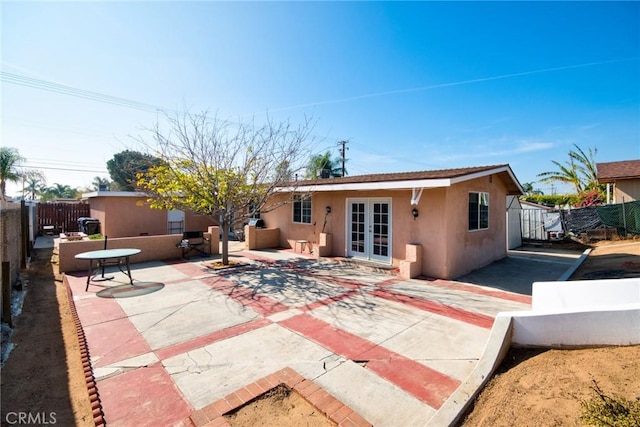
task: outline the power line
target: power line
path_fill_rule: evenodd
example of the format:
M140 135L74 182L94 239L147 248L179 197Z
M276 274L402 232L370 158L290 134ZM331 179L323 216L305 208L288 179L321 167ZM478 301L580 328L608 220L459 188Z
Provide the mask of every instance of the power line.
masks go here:
M167 111L166 109L153 105L92 91L77 88L17 74L3 71L0 71L0 80L13 84L67 95L90 100L103 103L135 109L143 111L152 112Z
M113 137L112 133L98 131L84 130L76 128L58 126L50 125L44 125L35 121L14 117L9 116L5 116L5 123L8 121L15 122L17 126L27 127L31 129L34 128L38 128L47 130L51 130L59 132L70 133L86 136L93 137Z
M67 168L59 167L45 166L41 166L28 164L24 163L23 166L35 169L59 170L63 171L82 172L93 173L106 174L109 172L106 170L99 170L95 169L89 170L85 169Z
M157 113L163 113L184 114L186 111L181 111L169 109L125 98L118 97L98 92L78 88L14 73L0 71L0 80L13 84L21 86L34 88L65 95L72 96L97 102L130 108L142 111ZM221 121L230 125L238 127L244 124L227 119L222 119ZM320 136L311 133L310 137L321 138Z

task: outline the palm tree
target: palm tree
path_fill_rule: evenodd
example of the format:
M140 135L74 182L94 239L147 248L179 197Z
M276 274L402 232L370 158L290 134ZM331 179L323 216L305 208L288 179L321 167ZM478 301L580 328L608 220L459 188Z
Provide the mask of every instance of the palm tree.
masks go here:
M99 189L104 186L104 187L109 188L110 184L110 183L109 179L97 176L92 180L93 189L97 191L97 190L101 190Z
M78 190L73 188L68 185L59 184L55 182L52 187L48 187L46 190L47 196L54 198L76 198Z
M541 173L536 176L543 178L539 181L546 183L560 182L572 185L578 194L582 193L584 190L598 186L597 173L595 158L598 149L589 149L589 155L585 154L581 148L574 144L577 151L569 150L569 160L562 164L556 160L551 162L558 167L558 171L550 171Z
M306 179L315 179L321 176L322 171L328 171L329 177L342 177L342 169L340 165L340 159L332 159L329 150L325 153L312 156L307 167L306 174Z
M568 155L579 163L578 170L582 177L584 190L597 187L599 183L598 180L596 162L597 148L591 149L590 147L588 151L588 157L575 143L574 145L578 151L570 151Z
M529 183L523 183L522 186L523 189L527 195L532 194L533 190L533 183L527 182Z
M26 198L27 194L30 195L29 199L33 200L43 192L45 188L46 179L43 173L39 171L35 170L28 170L22 172L23 180L26 184L23 189L23 198Z
M17 149L10 147L0 147L0 200L6 200L6 182L19 182L22 177L18 166L26 159L20 155Z

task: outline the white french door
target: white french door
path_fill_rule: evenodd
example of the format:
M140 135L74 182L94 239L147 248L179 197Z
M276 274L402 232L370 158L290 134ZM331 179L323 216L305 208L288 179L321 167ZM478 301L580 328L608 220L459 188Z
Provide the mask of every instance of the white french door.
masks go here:
M391 263L391 199L385 198L359 198L357 199L347 199L347 207L348 211L347 220L347 256L387 263Z

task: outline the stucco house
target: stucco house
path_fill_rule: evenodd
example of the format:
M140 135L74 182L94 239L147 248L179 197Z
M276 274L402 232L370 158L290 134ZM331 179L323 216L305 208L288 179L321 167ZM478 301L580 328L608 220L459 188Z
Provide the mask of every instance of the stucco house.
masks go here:
M615 204L640 200L640 160L626 160L623 161L596 163L598 181L602 184L607 184L607 203Z
M364 260L386 266L408 269L407 275L443 278L454 278L507 256L507 195L523 195L523 190L508 164L415 172L378 174L298 181L289 187L280 187L275 197L290 202L262 215L266 227L279 229L280 246L303 251L306 243L319 255Z
M122 237L147 236L173 234L181 234L185 231L206 231L209 225L217 225L209 216L196 214L191 212L175 211L170 211L163 209L152 209L147 202L147 197L143 194L134 192L104 191L83 194L83 198L89 202L90 208L90 216L100 221L101 233L111 238Z

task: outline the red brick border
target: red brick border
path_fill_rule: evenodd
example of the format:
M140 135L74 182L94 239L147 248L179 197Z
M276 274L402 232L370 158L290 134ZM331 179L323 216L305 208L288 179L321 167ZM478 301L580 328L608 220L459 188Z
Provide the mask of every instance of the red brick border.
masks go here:
M313 381L305 378L291 368L287 367L255 382L243 387L228 395L191 414L188 420L196 427L216 427L229 426L224 415L240 407L281 384L285 385L297 392L317 409L339 426L348 427L369 427L373 425L356 413L350 408L328 393Z
M77 312L71 289L66 277L63 278L64 282L66 286L71 314L76 328L76 332L79 344L80 354L85 376L85 380L87 384L88 398L90 402L95 426L102 426L106 425L104 414L100 398L98 392L96 381L94 376L85 334Z

